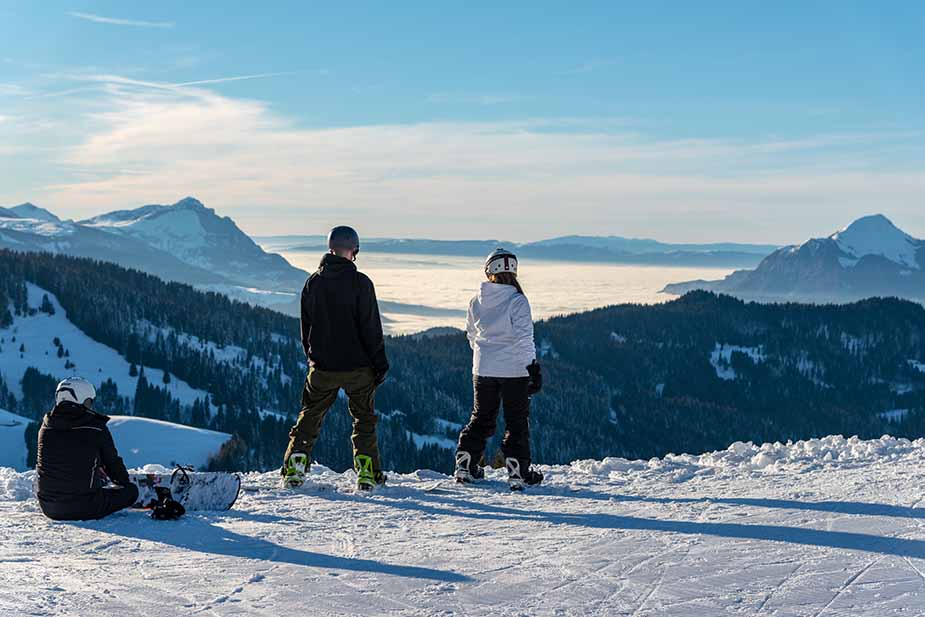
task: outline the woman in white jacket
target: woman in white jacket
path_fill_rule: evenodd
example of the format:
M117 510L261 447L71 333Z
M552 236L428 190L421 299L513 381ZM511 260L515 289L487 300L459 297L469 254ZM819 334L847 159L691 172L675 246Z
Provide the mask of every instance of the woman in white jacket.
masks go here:
M536 360L533 325L530 305L517 279L517 257L500 247L487 257L485 271L488 281L482 283L479 293L470 302L467 323L467 334L473 353L474 404L470 421L460 434L456 456L455 479L462 484L485 477L481 464L487 440L494 434L499 413L503 405L506 430L501 447L512 490L522 490L524 486L541 483L543 475L530 468L529 417L530 397L540 391L542 384L541 370Z

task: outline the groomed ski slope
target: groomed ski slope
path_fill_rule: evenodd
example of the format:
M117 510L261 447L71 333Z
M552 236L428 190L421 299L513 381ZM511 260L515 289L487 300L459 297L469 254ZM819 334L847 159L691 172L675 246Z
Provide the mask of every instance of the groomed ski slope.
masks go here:
M646 462L612 459L547 468L548 484L525 494L510 494L497 474L481 488L458 488L431 471L392 478L392 487L367 497L351 493L352 477L315 467L310 486L295 494L276 490L276 474L247 474L245 492L232 512L192 514L177 522L156 522L141 512L122 513L100 522L56 523L43 519L30 495L31 475L0 468L0 615L381 615L402 616L447 615L830 616L903 617L925 615L925 440L860 440L832 437L786 445L735 444L725 451L699 456L674 456Z

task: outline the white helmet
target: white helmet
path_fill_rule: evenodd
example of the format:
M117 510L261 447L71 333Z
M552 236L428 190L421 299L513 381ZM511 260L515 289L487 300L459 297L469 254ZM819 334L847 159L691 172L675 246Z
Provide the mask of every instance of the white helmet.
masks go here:
M485 272L487 276L507 272L517 275L518 262L516 256L512 253L502 248L498 248L487 257L485 264Z
M65 402L70 402L85 406L90 410L96 397L96 391L93 385L88 381L82 378L76 377L63 380L59 383L56 389L55 395L56 405Z

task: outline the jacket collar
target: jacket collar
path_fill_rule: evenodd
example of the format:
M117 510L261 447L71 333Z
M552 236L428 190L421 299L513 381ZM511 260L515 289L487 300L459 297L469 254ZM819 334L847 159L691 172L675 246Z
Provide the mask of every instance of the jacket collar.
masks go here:
M110 419L110 417L87 408L82 405L66 401L56 405L45 417L44 424L51 426L63 428L93 424L101 426L106 424Z
M348 272L355 272L357 269L355 263L351 260L329 253L324 255L319 265L318 274L324 277L336 277Z

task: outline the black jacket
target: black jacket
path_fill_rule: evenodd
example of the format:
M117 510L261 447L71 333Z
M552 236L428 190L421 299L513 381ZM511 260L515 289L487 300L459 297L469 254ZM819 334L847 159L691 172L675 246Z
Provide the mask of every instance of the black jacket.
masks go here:
M348 371L371 367L379 374L384 374L389 366L385 352L381 319L373 283L368 277L358 271L353 261L328 253L322 260L318 270L306 282L301 295L301 339L310 365L321 370L334 371Z
M130 481L126 468L115 447L111 433L107 427L108 417L89 410L82 405L65 402L58 405L44 417L38 436L37 460L38 492L39 499L46 502L61 502L76 499L93 493L102 487L103 481L100 471L116 484L127 485Z

